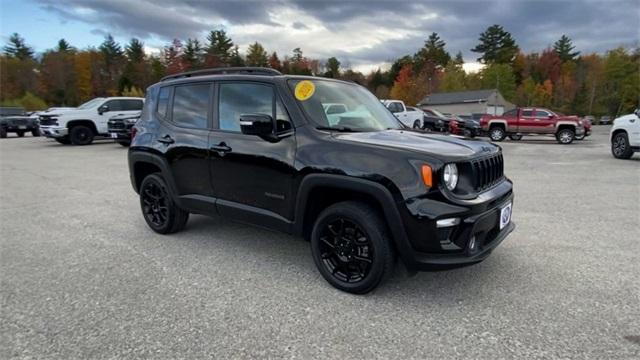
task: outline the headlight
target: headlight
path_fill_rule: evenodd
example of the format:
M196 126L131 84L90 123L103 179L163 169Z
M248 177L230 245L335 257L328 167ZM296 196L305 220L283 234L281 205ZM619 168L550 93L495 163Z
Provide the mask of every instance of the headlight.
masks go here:
M454 164L447 164L444 168L444 181L447 188L448 189L452 191L456 188L458 180L458 170L456 165Z

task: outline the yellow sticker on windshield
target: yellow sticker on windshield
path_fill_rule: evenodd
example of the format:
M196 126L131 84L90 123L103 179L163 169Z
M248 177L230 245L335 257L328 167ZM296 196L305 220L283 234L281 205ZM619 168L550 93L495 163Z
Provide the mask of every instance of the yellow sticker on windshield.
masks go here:
M315 86L311 81L307 80L303 80L296 85L295 90L295 96L297 100L303 101L308 99L314 94L315 90Z

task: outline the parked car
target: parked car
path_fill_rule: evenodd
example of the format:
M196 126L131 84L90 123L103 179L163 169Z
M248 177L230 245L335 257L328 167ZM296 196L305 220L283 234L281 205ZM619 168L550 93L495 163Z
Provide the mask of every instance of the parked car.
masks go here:
M594 116L592 115L587 115L583 117L583 120L588 121L592 125L596 124L596 120Z
M386 100L384 99L380 101L393 113L396 118L406 126L412 128L416 129L420 129L424 126L422 124L424 115L421 111L416 108L409 108L405 105L403 101L397 100Z
M130 146L132 134L132 130L135 124L140 117L140 112L130 114L122 114L111 117L108 121L108 131L111 137L119 144L126 147Z
M466 119L461 116L457 115L451 115L449 123L449 132L456 135L460 135L469 138L473 138L481 135L482 129L477 121L473 120L471 116L467 116Z
M16 133L18 137L23 137L26 132L30 132L34 136L40 136L38 120L32 118L25 112L24 108L18 107L0 107L0 138L6 138L9 132Z
M534 134L545 134L554 135L559 143L564 144L570 144L577 136L590 135L585 129L584 122L578 116L565 116L544 108L517 108L498 116L488 115L483 116L480 123L484 132L488 132L489 136L492 141L502 141L507 135L513 140L520 140L523 135Z
M62 144L87 145L92 143L95 137L100 136L106 137L109 136L107 124L108 119L116 115L129 115L137 113L142 109L144 99L133 97L111 97L109 98L96 98L85 103L76 108L56 109L47 111L40 114L40 125L43 135L53 139Z
M627 159L631 158L634 152L640 151L640 108L634 111L634 113L622 116L614 120L613 126L610 132L611 149L613 156L619 159Z
M321 275L335 288L352 293L365 293L374 289L391 274L396 254L411 269L451 268L480 262L488 256L516 226L510 220L513 197L512 182L505 176L501 148L486 142L406 130L373 94L359 84L326 78L283 75L272 69L247 67L214 69L169 76L148 88L146 102L128 153L131 182L139 197L143 217L150 228L160 234L174 233L184 228L190 213L217 215L304 237L310 241L312 256ZM350 110L339 115L337 123L330 123L324 108L325 103L343 103Z
M446 132L449 131L449 119L437 110L423 107L422 110L425 115L423 119L423 129L426 129L432 131Z
M599 124L602 125L609 125L611 122L611 117L607 115L603 116L602 115L599 121Z

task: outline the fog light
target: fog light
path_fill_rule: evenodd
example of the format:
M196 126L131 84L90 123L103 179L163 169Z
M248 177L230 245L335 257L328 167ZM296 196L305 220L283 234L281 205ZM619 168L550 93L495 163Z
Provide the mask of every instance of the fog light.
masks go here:
M474 251L476 247L476 239L473 235L469 241L468 247L469 251Z
M459 218L447 218L449 219L445 219L437 220L436 224L437 228L449 227L454 226L459 224L460 220Z

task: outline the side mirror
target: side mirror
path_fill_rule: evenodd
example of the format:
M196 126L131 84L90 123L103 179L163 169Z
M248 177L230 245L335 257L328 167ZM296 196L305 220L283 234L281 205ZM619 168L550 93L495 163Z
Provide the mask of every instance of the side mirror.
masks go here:
M639 108L637 109L636 109L634 113L635 113L636 116L640 117L640 108Z
M240 119L241 133L248 135L254 135L263 137L273 135L274 126L272 117L270 115L262 114L241 114Z
M550 114L548 115L548 119L553 119L554 117L554 115Z
M102 105L98 108L98 112L101 116L104 113L109 111L109 106L105 104L106 105Z

